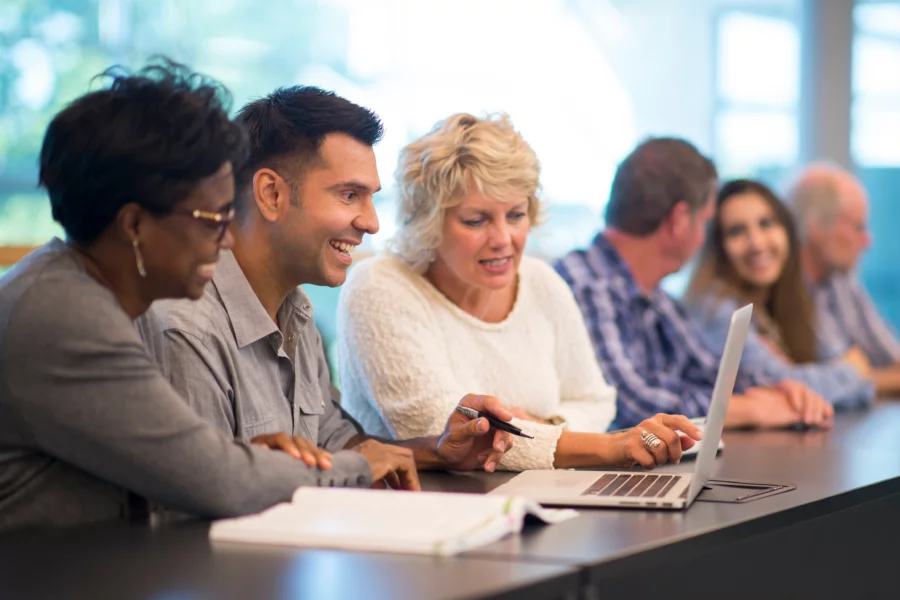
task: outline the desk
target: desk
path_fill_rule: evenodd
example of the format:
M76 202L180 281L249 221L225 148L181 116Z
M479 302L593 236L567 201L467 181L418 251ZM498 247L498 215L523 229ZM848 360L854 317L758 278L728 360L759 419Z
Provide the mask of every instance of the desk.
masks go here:
M717 596L721 598L900 598L900 404L886 403L866 412L838 414L832 431L790 432L728 432L725 436L726 449L717 460L717 477L795 483L798 490L746 504L696 503L686 512L583 509L579 518L548 528L528 527L521 536L508 538L471 553L476 556L580 566L585 572L585 598L692 598ZM484 493L509 479L511 474L424 474L423 485L426 489ZM690 471L694 464L686 462L664 471Z
M294 598L307 600L356 599L423 599L480 598L577 600L581 576L576 568L559 565L470 557L431 557L318 550L298 550L241 546L209 546L207 523L194 521L152 530L146 526L112 523L51 532L24 533L0 537L0 598L49 598L193 600Z
M832 432L727 432L725 450L717 462L717 476L798 484L796 491L741 505L697 503L684 512L583 509L579 518L549 527L529 526L523 532L459 557L441 558L312 550L299 551L230 546L210 548L204 522L183 523L156 530L120 523L0 537L0 598L152 598L162 600L203 600L215 598L376 598L492 598L637 599L708 598L899 598L900 586L900 403L878 405L869 412L839 414ZM426 489L484 493L510 478L512 474L462 474L430 473L421 475ZM692 462L663 470L691 470Z

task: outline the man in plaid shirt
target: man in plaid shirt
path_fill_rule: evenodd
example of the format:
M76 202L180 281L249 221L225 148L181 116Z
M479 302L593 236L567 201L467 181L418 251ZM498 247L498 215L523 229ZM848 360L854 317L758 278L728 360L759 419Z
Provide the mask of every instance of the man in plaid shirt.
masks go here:
M670 138L652 138L639 145L617 168L606 213L606 227L588 248L574 251L556 263L555 268L569 284L582 311L604 376L617 390L617 427L630 427L656 413L678 413L693 417L706 416L721 355L704 345L704 337L682 307L658 286L664 277L679 270L699 250L705 238L706 225L713 214L717 174L714 165L686 141ZM782 427L800 423L815 426L830 427L834 408L804 385L794 381L768 382L762 373L741 366L726 421L728 427Z

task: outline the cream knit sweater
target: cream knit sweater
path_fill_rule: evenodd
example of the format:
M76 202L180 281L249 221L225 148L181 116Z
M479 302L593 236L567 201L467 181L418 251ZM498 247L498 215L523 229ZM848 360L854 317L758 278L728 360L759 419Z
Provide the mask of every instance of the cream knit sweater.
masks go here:
M455 405L467 393L491 394L509 405L520 407L539 418L563 417L572 431L605 432L615 416L615 390L603 380L582 317L567 285L547 264L527 256L520 263L517 300L510 314L501 323L487 323L464 312L413 269L392 255L366 259L353 268L341 292L338 313L338 351L342 406L362 424L366 433L399 439L440 434ZM514 445L499 465L506 470L552 469L557 441L564 427L517 420L516 424L536 437L532 440L514 437Z

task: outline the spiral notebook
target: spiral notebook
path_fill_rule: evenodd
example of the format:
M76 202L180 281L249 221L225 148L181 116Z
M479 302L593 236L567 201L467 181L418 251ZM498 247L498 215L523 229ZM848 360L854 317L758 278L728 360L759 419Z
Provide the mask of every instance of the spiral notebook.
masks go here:
M213 522L209 538L215 543L236 543L400 553L451 555L484 545L521 530L526 516L531 515L548 525L575 517L577 513L570 509L553 510L540 507L537 503L523 498L491 495L328 488L298 488L290 503L280 504L258 514Z

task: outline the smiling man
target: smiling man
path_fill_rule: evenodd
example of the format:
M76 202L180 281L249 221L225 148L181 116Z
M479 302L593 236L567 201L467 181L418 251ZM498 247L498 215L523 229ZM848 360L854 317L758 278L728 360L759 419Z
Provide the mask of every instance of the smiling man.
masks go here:
M394 486L416 488L415 467L464 469L483 465L491 471L511 442L508 434L491 430L484 418L473 421L454 411L442 436L386 444L365 436L331 397L330 379L322 342L313 322L311 304L300 284L340 286L352 261L351 252L366 235L379 231L372 197L380 188L373 146L383 135L382 123L374 113L334 94L312 87L283 88L242 108L236 119L247 129L250 151L247 166L236 174L234 251L223 252L207 291L198 302L178 301L163 302L140 325L146 341L174 385L201 416L235 437L280 448L324 469L332 469L328 452L354 448L368 459L375 480L386 479ZM490 410L507 421L512 416L492 397L467 396L460 402L472 408ZM358 473L332 473L337 480L358 478Z
M663 278L680 270L704 244L708 222L713 215L718 176L715 164L684 139L663 137L644 140L617 167L605 212L605 225L588 248L573 251L554 265L569 285L586 321L598 363L609 382L617 389L617 427L630 427L654 413L678 413L693 417L706 416L721 359L681 304L659 287ZM788 380L774 381L770 374L743 363L739 370L726 422L727 427L781 427L801 423L830 428L834 408L805 385Z

